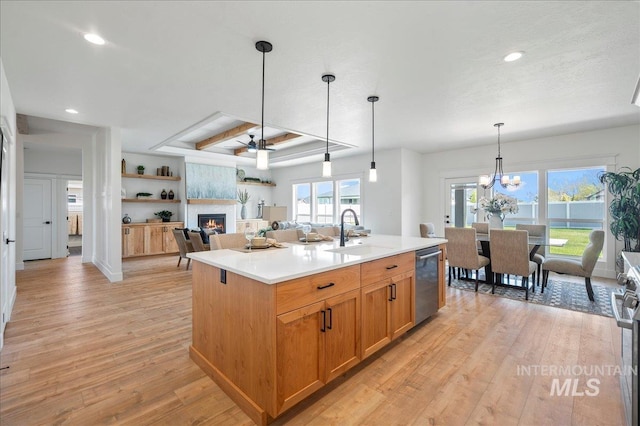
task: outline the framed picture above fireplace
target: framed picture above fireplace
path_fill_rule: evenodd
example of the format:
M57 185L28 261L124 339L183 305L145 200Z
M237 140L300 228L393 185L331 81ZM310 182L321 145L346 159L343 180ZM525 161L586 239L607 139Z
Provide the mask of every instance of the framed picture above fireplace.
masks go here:
M186 163L186 178L185 176L187 199L205 199L232 200L236 200L236 169L232 167L227 167L210 165L193 163Z

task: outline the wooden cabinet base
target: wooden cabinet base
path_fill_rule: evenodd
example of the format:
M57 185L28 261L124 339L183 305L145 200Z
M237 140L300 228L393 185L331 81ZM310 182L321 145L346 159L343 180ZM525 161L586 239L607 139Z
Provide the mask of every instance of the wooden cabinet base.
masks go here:
M192 346L190 346L190 357L225 393L228 396L258 425L266 425L271 422L272 418L268 416L267 412L256 404L240 389L214 366L199 352Z

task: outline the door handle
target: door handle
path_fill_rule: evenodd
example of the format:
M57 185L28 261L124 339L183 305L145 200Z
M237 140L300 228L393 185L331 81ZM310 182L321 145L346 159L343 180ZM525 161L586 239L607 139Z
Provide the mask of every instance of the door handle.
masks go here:
M393 301L393 289L392 284L390 284L388 285L389 289L389 296L388 301Z
M320 330L322 332L326 332L326 312L325 310L321 310L322 317L322 326Z
M394 283L392 283L392 300L396 300L397 298L397 291L396 284Z
M51 224L51 221L44 221L46 222L42 222L45 224Z
M328 308L327 310L329 313L329 326L328 324L327 329L331 330L332 328L332 308Z
M8 238L6 238L5 242L8 246L9 243L15 242L15 240L12 240Z

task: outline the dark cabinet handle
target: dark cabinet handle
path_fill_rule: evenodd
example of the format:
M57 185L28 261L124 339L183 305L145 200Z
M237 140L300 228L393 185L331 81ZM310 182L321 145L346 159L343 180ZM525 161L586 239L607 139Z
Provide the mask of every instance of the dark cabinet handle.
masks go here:
M325 310L321 310L322 316L322 326L320 330L322 332L326 332L326 312Z
M8 238L7 237L5 241L7 245L10 243L15 242L15 240L12 240Z
M392 300L396 300L397 298L397 288L395 283L393 283L391 284L392 288Z
M323 286L317 286L318 291L319 290L324 289L334 286L335 286L335 283L332 282L328 284Z
M389 297L388 301L393 301L393 289L392 284L390 284L388 285L389 289Z
M387 266L386 269L389 270L393 269L398 267L398 265L393 265L391 266Z
M332 328L332 308L328 308L327 310L329 313L329 326L328 324L327 329L331 330Z
M42 222L45 224L51 224L51 221L44 221L46 222Z

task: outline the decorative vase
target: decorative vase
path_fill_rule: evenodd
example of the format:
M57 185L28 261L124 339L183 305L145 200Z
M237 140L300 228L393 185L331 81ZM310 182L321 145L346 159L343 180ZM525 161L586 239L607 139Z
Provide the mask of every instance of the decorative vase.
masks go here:
M168 194L168 198L171 200L173 200L175 196L174 192L172 191L174 190L170 190Z
M167 199L167 195L168 195L165 189L163 189L161 193L161 199Z
M125 214L122 220L122 221L124 224L128 224L131 223L132 219L131 218L128 214Z
M500 215L496 214L492 214L489 218L489 228L492 229L503 229L504 223L503 225L503 220Z
M246 209L246 205L244 204L242 204L241 211L241 219L246 219L247 213Z

